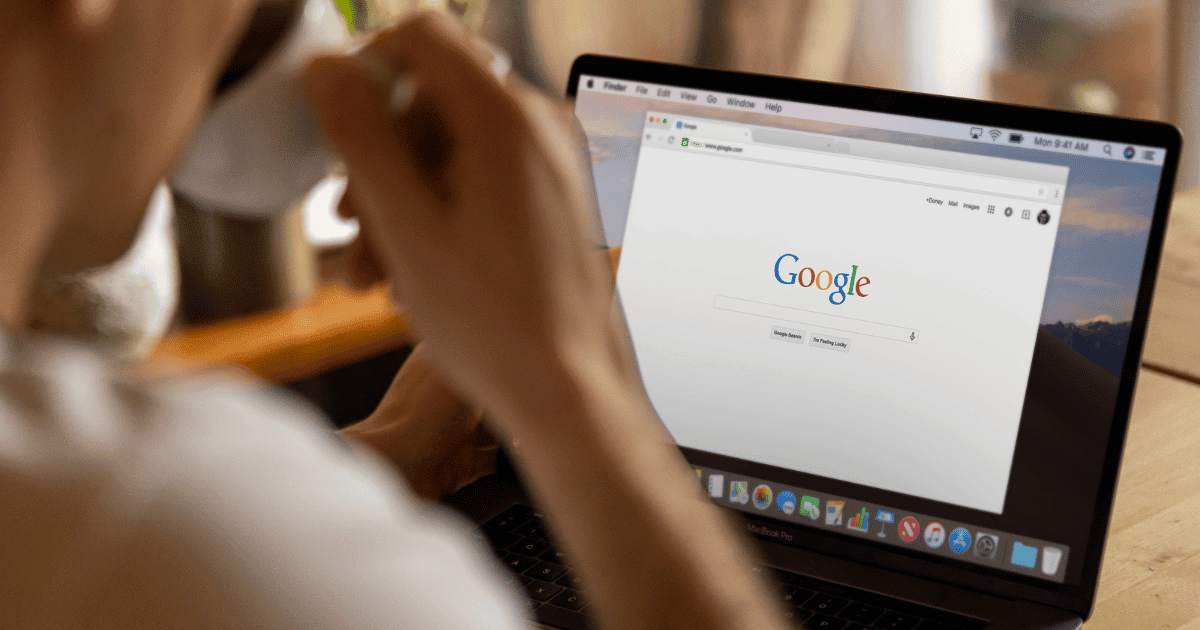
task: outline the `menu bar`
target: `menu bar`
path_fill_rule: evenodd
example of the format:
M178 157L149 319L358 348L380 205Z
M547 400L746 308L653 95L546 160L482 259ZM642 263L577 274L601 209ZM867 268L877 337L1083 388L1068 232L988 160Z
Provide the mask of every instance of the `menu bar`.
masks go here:
M579 93L594 92L643 98L660 101L730 110L753 112L778 116L890 130L987 144L1012 146L1032 150L1079 155L1103 159L1160 166L1165 163L1166 150L1160 147L1124 144L1085 138L1049 134L977 124L958 123L804 103L608 78L591 75L581 75L578 89Z
M1070 547L1063 545L962 522L888 507L705 467L695 467L695 472L704 490L717 505L752 514L766 516L793 524L839 533L917 552L1061 583L1065 580ZM783 531L759 531L752 527L753 533L787 542L790 535Z

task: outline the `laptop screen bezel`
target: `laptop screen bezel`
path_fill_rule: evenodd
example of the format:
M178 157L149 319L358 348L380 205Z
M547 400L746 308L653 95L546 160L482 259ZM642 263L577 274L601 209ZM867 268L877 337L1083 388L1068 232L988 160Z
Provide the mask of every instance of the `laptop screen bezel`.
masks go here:
M1167 149L1156 199L1115 407L1110 429L1087 546L1081 555L1082 572L1079 584L1056 584L1016 575L997 577L996 572L972 573L972 566L920 558L913 554L883 550L846 538L812 530L796 537L796 546L811 548L875 566L1006 597L1023 599L1059 607L1087 617L1093 607L1137 375L1158 268L1182 141L1177 128L1163 123L832 83L699 68L597 55L582 55L573 63L566 94L574 100L581 75L595 76L783 100L960 123L988 120L991 125L1059 135L1075 136L1116 143L1150 145ZM780 526L776 520L742 514L748 520ZM684 450L694 460L698 455Z

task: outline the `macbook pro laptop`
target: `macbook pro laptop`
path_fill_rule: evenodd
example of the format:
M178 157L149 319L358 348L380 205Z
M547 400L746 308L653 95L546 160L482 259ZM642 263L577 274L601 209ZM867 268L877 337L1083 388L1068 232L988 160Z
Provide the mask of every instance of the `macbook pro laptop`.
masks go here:
M792 620L809 628L1076 628L1091 613L1180 145L1178 131L1165 124L586 55L573 66L568 91L588 138L606 246L622 246L616 285L649 398L714 503L742 515ZM547 538L537 508L519 504L500 511L482 528L548 627L587 627L586 588Z

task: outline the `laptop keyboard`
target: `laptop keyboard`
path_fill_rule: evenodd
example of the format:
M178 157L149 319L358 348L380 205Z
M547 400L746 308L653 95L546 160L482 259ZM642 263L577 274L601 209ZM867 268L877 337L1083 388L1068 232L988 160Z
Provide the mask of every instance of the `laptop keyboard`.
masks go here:
M547 536L541 514L532 508L517 504L489 521L480 529L509 571L507 582L523 587L539 623L565 630L584 630L590 628L585 607L585 590L566 555L555 549ZM774 578L788 617L797 628L828 630L980 630L986 626L986 622L795 574L764 567L756 567Z

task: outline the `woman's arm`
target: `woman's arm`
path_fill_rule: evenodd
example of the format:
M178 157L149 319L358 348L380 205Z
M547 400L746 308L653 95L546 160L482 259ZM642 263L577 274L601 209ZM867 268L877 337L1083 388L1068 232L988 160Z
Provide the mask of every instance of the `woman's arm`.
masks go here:
M568 110L488 71L489 57L451 22L424 15L379 36L366 52L412 81L415 95L403 114L392 113L389 90L378 86L379 63L367 69L352 59L320 59L307 77L319 120L347 163L351 181L346 199L360 219L371 250L437 364L465 393L487 407L496 433L512 443L519 464L560 545L574 558L587 585L590 607L608 628L783 628L777 606L752 571L749 545L719 510L702 497L697 482L644 395L624 329L612 308L613 278L606 253L594 249L593 193L587 163L581 159L581 135Z
M495 470L497 444L482 423L482 414L479 409L464 402L433 367L426 345L420 344L409 355L376 409L368 418L339 430L341 436L367 445L390 461L405 478L414 493L429 500L439 500Z

